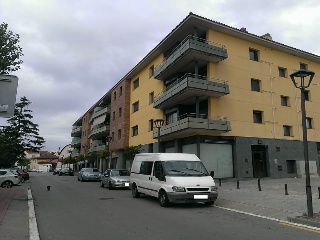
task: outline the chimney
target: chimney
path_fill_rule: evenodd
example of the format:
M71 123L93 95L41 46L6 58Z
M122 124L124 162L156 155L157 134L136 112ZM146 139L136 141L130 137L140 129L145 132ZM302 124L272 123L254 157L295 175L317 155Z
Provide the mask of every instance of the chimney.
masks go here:
M246 32L247 34L248 30L247 32L246 28L242 27L241 29L240 27L240 31Z

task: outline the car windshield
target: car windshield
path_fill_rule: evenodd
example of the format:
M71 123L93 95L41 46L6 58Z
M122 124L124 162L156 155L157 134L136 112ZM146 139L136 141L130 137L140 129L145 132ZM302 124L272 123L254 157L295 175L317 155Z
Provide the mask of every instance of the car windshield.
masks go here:
M163 166L166 174L168 176L207 176L209 175L206 169L202 163L203 162L197 161L186 161L180 160L182 161L171 161L163 162Z
M112 172L112 176L130 176L130 172L127 170L113 170Z

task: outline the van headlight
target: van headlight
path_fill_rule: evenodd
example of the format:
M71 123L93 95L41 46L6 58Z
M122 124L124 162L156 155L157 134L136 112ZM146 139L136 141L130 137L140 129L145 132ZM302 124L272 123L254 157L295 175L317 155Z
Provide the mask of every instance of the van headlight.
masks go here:
M211 191L218 191L218 187L214 186L211 186Z
M183 187L173 186L172 189L173 191L178 192L186 192L185 187Z

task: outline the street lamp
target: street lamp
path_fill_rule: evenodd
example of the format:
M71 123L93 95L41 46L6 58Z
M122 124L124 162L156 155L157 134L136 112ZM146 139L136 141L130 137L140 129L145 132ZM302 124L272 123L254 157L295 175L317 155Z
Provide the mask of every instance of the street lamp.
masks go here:
M307 205L308 217L313 218L312 194L310 182L309 162L308 151L307 133L306 122L306 117L305 102L306 90L310 85L315 74L314 72L307 70L301 69L294 72L290 75L290 77L294 84L296 88L299 88L301 92L301 103L302 121L303 137L304 155L305 165L306 181L306 185Z
M108 158L108 168L112 167L111 166L110 155L110 150L109 143L111 142L112 138L111 136L107 136L106 139L107 144Z
M69 165L68 163L69 166L68 167L70 168L70 163L72 159L72 150L68 150L68 151L70 155L69 160Z
M164 124L164 120L162 119L156 119L153 121L154 127L158 129L158 137L157 135L158 141L158 153L160 153L160 129Z

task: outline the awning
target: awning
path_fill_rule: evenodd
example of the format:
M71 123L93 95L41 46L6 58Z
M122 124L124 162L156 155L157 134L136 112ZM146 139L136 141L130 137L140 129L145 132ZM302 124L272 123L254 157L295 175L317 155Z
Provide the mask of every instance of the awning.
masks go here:
M97 125L103 123L105 120L106 119L106 115L103 115L99 117L94 119L93 124L93 125Z
M59 161L59 159L55 159L50 162L52 163L58 163Z

